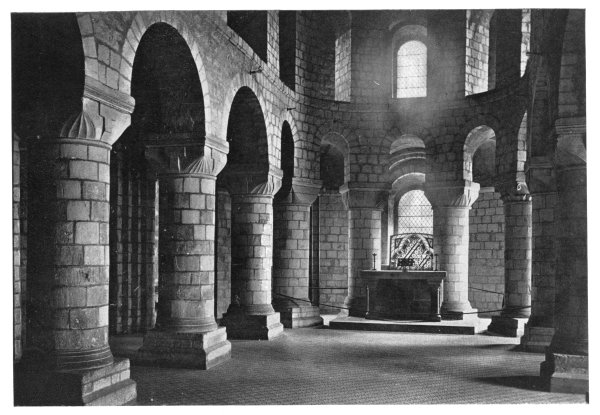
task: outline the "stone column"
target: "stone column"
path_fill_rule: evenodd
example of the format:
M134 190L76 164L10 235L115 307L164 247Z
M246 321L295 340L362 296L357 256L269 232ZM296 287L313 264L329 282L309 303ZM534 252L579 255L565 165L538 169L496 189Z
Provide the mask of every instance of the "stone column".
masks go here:
M136 383L129 378L129 359L113 359L108 342L109 238L109 168L110 146L96 139L93 121L83 112L65 124L58 139L43 138L31 143L30 178L31 207L29 221L30 297L29 346L19 368L15 372L15 399L36 404L101 405L126 403L136 398Z
M176 147L148 147L145 153L162 167L159 176L159 300L156 327L145 336L143 344L136 356L136 362L188 368L208 369L230 359L231 345L227 340L226 330L217 326L214 315L215 254L215 210L216 174L224 163L224 153L218 160L215 153L212 160L207 154L196 156L204 151L203 146L190 144Z
M532 207L531 196L526 184L517 184L515 191L504 191L502 196L505 220L505 281L504 306L500 316L493 316L488 331L512 337L518 337L523 335L525 325L531 313L531 269L532 247Z
M558 239L557 256L555 315L555 334L546 354L546 359L541 366L541 375L551 392L589 393L588 340L588 323L587 226L587 192L585 138L585 118L558 119L555 127L558 137L557 149L555 159L558 196L557 215L558 222L557 235Z
M476 309L472 308L468 298L468 272L469 232L469 210L478 196L479 186L476 182L466 186L457 186L439 187L430 185L426 187L426 195L432 205L433 213L433 238L434 250L437 256L437 269L446 271L446 278L444 282L443 299L441 313L443 319L464 319L468 313L469 318L477 318Z
M340 189L344 202L348 209L348 294L344 302L344 306L348 310L342 310L341 316L350 315L364 317L366 312L366 286L361 277L361 270L373 270L373 254L375 254L375 268L381 270L381 217L384 205L387 201L388 196L385 190L374 188L350 188L344 184Z
M271 339L283 333L283 326L280 321L280 314L275 312L272 305L272 279L273 209L273 197L281 185L281 174L277 175L269 173L267 177L258 178L243 174L238 171L230 174L226 180L232 197L232 303L220 323L226 327L229 338L240 339ZM257 184L261 179L266 181Z
M274 206L275 216L274 221L273 272L273 308L281 314L281 321L286 328L292 328L305 327L324 324L318 307L312 305L309 299L310 271L310 207L317 197L322 183L293 178L292 183L292 188L288 195L281 199L276 198Z
M556 270L555 227L555 208L557 196L552 164L546 158L538 157L532 159L529 164L528 179L529 186L532 197L532 302L531 315L525 327L521 342L522 350L539 353L544 352L549 345L554 334L553 320L554 315L555 276Z

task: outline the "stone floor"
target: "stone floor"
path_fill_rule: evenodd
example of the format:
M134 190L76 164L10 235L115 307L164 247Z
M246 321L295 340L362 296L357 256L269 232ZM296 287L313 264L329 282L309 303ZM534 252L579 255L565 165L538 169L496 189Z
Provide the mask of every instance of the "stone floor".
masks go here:
M520 352L515 350L518 339L481 335L460 335L342 331L322 327L287 330L277 339L270 341L232 341L232 360L207 371L134 366L131 373L138 386L138 405L244 405L375 404L540 403L585 403L584 395L553 394L539 390L538 382L539 366L544 359L542 354Z

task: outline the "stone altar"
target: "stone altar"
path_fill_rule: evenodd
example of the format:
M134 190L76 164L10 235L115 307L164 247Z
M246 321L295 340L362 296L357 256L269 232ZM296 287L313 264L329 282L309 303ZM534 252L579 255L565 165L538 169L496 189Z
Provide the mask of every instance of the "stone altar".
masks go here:
M443 287L443 282L446 276L446 271L361 270L361 277L367 288L367 312L364 318L374 318L386 316L402 319L416 319L434 321L441 321L440 307L442 299Z

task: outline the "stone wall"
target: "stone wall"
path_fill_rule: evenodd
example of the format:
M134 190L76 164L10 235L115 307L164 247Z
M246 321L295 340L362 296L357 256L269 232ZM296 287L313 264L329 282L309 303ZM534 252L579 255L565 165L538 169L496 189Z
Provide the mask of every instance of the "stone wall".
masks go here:
M348 28L347 30L337 36L335 42L335 101L350 101L351 93L351 30Z
M493 11L485 10L467 10L466 44L465 81L465 95L480 93L488 90L488 78L489 38L489 21Z
M480 189L480 194L478 199L473 205L469 215L469 300L472 306L480 311L501 309L504 290L504 219L503 204L499 193L489 187ZM480 314L480 316L498 315L500 312Z
M341 307L347 294L348 278L348 213L343 204L341 195L337 192L323 193L319 198L319 233L320 237L319 244L319 285L320 291L319 300L321 312L326 313L338 313L339 309L331 308L326 305Z

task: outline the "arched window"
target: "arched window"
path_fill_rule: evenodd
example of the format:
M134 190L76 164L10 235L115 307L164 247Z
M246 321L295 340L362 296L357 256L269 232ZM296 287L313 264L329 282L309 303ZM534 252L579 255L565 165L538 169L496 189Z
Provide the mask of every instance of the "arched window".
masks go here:
M431 205L422 190L413 190L404 194L400 199L398 203L397 224L397 233L402 234L408 233L433 234L433 213Z
M396 59L396 70L397 74L396 85L396 97L400 98L423 97L427 95L427 48L425 44L419 41L412 40L406 42L398 49Z

